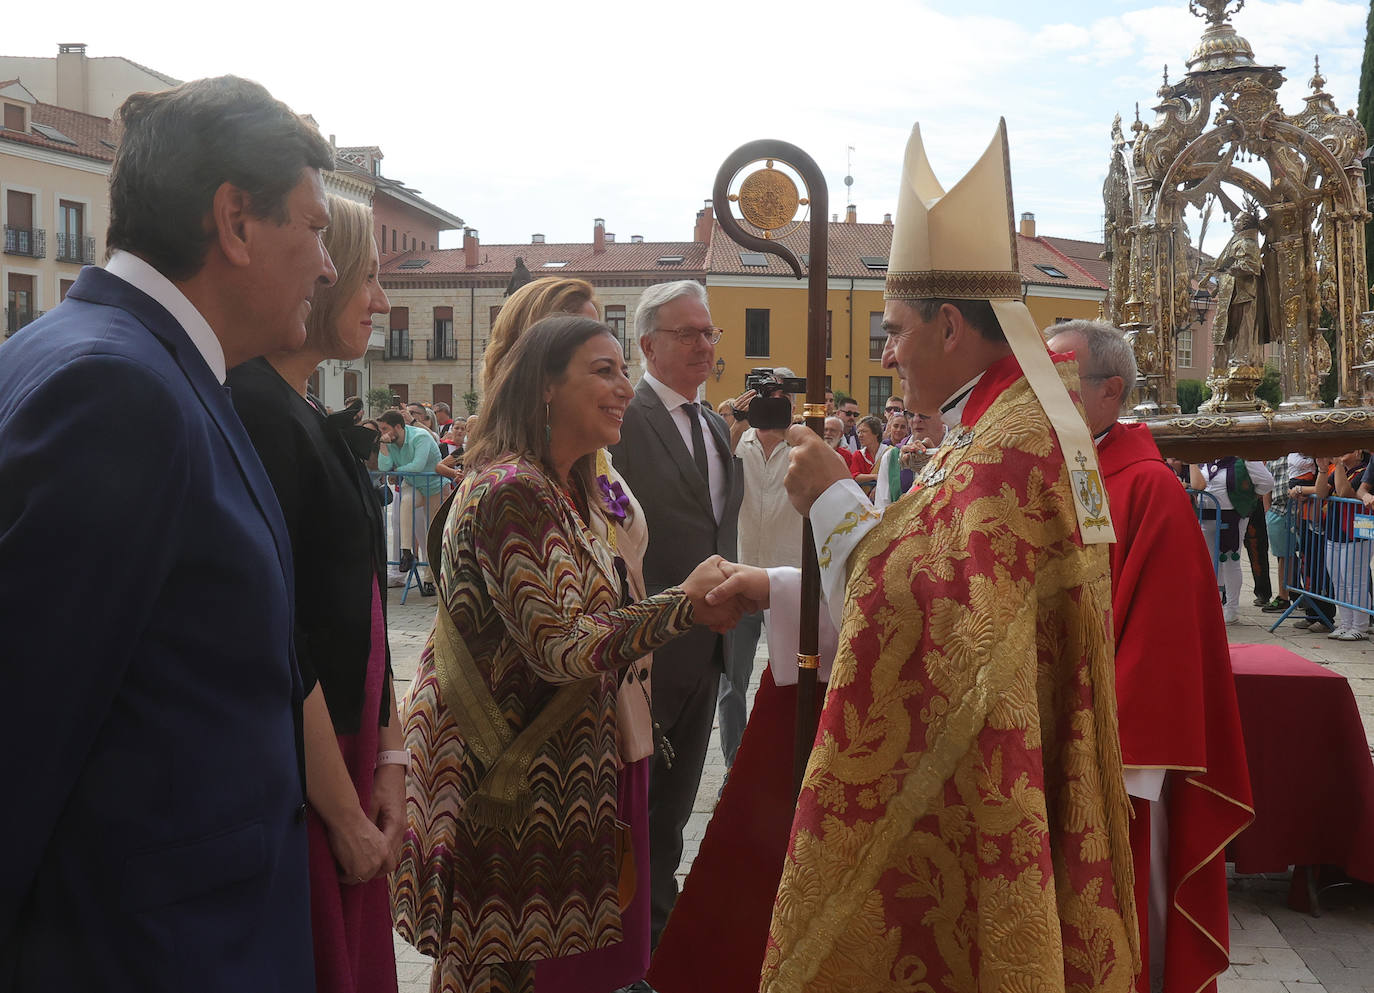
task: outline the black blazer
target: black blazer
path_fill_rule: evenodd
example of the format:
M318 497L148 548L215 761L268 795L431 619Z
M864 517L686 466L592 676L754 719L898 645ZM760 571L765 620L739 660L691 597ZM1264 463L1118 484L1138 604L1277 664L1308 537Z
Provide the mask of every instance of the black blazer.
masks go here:
M384 617L386 608L385 539L381 515L364 465L350 449L339 428L285 381L266 360L260 357L230 370L227 380L234 405L266 469L285 519L296 565L296 654L307 696L318 681L322 686L336 732L354 734L361 728L364 680L371 643L371 600L374 581L381 592ZM370 717L385 726L394 708L390 697L391 670L389 654L381 713Z

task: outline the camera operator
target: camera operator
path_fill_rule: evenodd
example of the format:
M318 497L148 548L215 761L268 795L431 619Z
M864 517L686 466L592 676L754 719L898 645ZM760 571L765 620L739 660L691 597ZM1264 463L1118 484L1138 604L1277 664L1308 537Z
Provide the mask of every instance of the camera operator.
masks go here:
M732 442L743 469L744 493L739 516L738 562L765 568L786 565L800 567L802 519L790 503L782 482L788 470L790 447L784 436L791 421L793 391L804 392L804 381L795 379L790 369L752 369L746 380L747 390L729 405ZM752 675L754 658L763 625L762 611L745 615L738 624L719 684L718 705L721 747L728 768L732 764L748 718L747 691ZM751 417L765 426L750 426Z

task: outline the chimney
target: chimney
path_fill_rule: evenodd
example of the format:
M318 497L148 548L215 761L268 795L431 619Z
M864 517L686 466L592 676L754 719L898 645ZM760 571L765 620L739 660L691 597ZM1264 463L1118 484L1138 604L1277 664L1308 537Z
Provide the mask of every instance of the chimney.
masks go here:
M838 223L839 219L839 213L832 213L831 223Z
M702 210L698 211L693 237L694 243L709 244L714 226L714 220L712 200L706 199Z
M643 243L644 239L642 235L636 234L632 234L630 238L631 243L638 244Z
M607 244L613 244L615 241L616 235L611 232L605 232L605 240Z
M891 213L885 213L883 216L883 223L887 226L891 226L893 222Z
M594 218L593 249L593 254L599 254L605 252L606 236L603 218ZM537 237L536 240L543 240Z
M541 233L536 233L532 235L532 244L545 244L545 236Z
M463 244L465 264L465 268L475 268L479 263L479 240L477 228L463 228Z
M1023 212L1020 219L1019 232L1022 236L1030 238L1036 238L1036 225L1034 212Z
M89 89L88 80L88 69L85 43L60 43L57 59L57 70L56 75L57 87L56 104L64 108L85 113L89 113L88 98Z
M845 224L853 224L857 223L857 207L853 204L846 205Z

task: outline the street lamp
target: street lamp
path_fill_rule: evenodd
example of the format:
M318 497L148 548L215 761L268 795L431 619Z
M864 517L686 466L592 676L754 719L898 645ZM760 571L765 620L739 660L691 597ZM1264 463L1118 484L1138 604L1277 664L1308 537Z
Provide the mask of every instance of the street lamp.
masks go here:
M719 382L722 376L726 366L726 361L722 358L717 358L714 368L714 372L716 381Z
M1199 287L1193 294L1193 298L1194 311L1197 323L1201 324L1204 322L1211 303L1211 295L1205 288Z

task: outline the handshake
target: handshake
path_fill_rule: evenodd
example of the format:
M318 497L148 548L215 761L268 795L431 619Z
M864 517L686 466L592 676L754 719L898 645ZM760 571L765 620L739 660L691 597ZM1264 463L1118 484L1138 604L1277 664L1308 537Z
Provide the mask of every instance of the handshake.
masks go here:
M743 615L765 609L769 606L769 579L765 569L730 562L715 554L694 569L680 585L692 604L696 623L709 627L718 633L725 633L733 629Z

